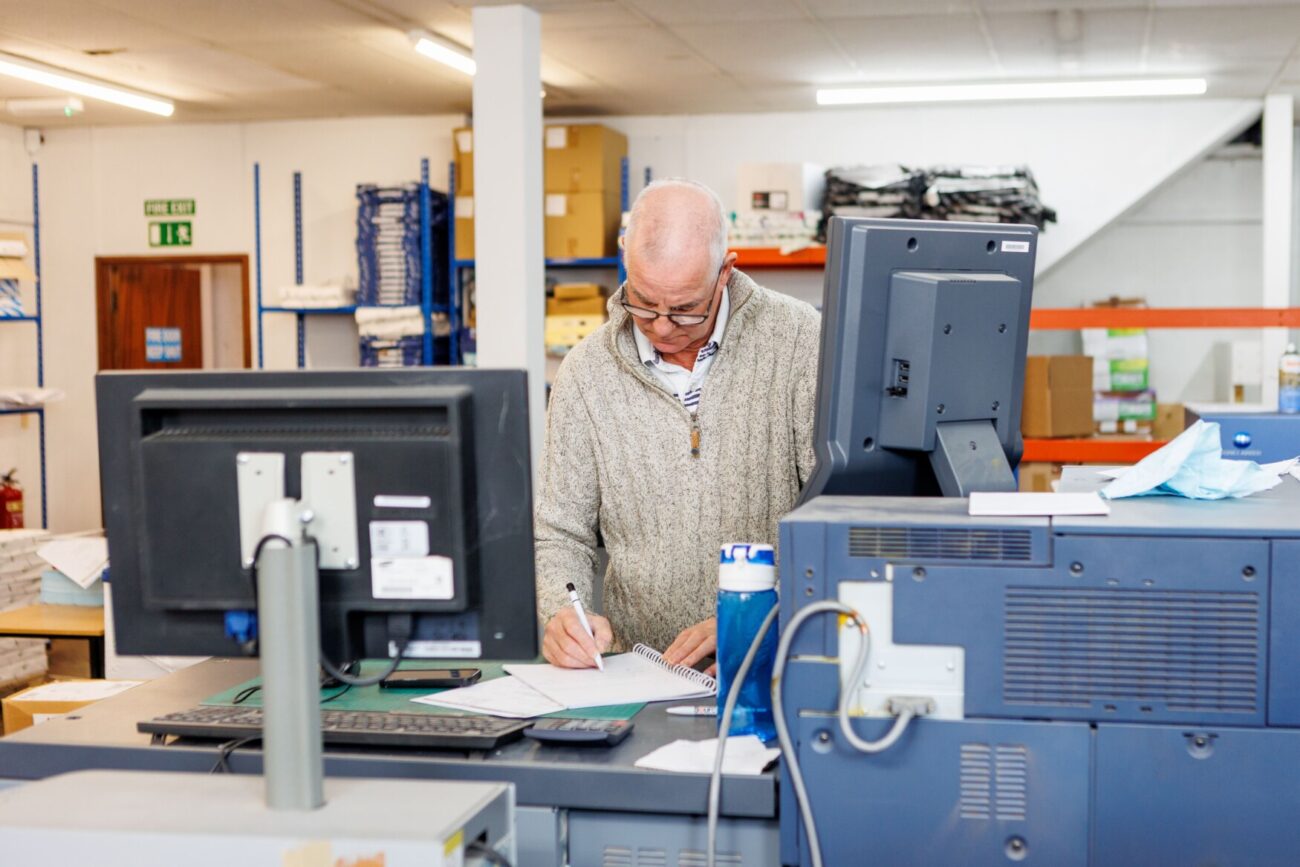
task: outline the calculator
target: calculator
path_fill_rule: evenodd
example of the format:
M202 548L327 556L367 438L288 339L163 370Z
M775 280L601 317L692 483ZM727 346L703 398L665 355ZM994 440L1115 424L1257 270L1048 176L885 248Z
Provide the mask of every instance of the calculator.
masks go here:
M624 720L605 720L546 718L535 721L532 726L524 731L525 736L546 743L573 745L591 745L612 746L624 740L633 729L633 722Z

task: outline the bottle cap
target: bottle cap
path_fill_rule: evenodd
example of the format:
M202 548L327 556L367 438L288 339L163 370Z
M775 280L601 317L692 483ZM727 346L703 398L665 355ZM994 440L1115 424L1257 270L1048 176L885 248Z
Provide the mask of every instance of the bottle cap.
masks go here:
M732 543L721 546L719 566L719 589L732 592L759 592L773 589L776 585L775 553L772 545L743 543Z

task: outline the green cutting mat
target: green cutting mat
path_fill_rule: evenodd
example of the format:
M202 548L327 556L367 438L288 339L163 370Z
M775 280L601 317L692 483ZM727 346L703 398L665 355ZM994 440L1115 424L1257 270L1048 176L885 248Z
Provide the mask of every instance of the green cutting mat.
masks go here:
M322 706L338 710L419 713L438 715L465 715L463 711L414 702L413 698L440 692L426 688L410 689L382 689L377 686L353 687L340 694L343 688L339 686L321 690ZM632 703L570 710L545 715L552 717L603 720L629 720L644 707L645 703ZM422 660L416 662L402 663L399 668L479 668L484 681L504 675L503 663L472 660ZM260 686L261 680L259 676L205 699L200 704L215 706L234 706L236 696L249 687ZM361 668L363 676L376 673L389 663L379 661L365 661ZM261 694L259 689L239 705L261 707ZM337 694L335 699L323 701Z

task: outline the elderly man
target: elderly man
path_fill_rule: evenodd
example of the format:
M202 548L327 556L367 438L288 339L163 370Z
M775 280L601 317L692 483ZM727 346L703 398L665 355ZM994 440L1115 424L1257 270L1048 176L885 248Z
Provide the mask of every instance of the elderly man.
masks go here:
M592 667L596 652L629 649L638 642L663 650L668 661L692 666L714 653L718 547L727 542L775 543L779 519L791 508L813 465L812 437L819 344L819 315L810 305L761 287L734 267L736 256L726 251L727 217L718 197L705 187L685 180L662 180L647 186L633 205L624 240L628 279L609 305L609 321L575 347L561 364L550 398L535 531L539 611L545 623L543 654L555 666ZM610 557L604 583L604 617L588 614L595 640L587 634L569 601L565 585L572 582L590 606L599 530Z

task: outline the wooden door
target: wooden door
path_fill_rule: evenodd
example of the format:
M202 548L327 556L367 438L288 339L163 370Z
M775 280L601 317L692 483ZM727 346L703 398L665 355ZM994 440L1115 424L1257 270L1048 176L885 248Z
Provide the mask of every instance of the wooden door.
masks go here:
M99 338L99 366L101 370L120 369L199 369L203 363L200 275L197 270L173 264L98 262L97 267Z

